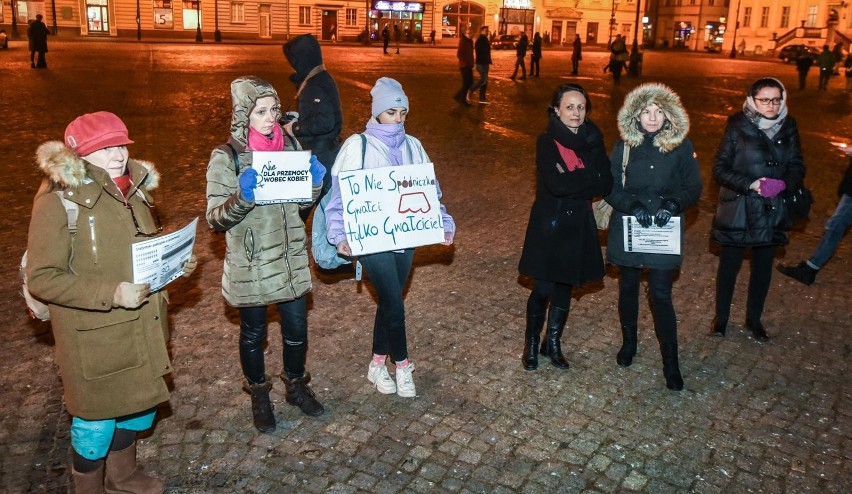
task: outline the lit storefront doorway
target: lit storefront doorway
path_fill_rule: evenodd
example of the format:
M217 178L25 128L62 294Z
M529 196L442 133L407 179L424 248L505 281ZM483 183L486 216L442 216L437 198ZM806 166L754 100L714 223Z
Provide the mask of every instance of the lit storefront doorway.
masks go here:
M260 38L267 39L272 37L271 30L271 6L267 4L268 5L259 5L258 9L259 21L259 32L258 34Z
M692 25L692 23L688 21L678 22L674 28L673 47L678 48L683 48L687 47L690 39L695 30Z
M321 39L326 40L332 40L332 33L336 35L337 25L337 10L323 10L322 13Z
M87 0L87 25L89 34L109 34L109 22L108 5L107 0Z
M395 23L402 32L402 41L407 42L422 41L423 15L426 7L426 3L380 0L373 0L372 7L373 9L370 14L371 22L372 38L381 40L381 32L387 25L393 44L394 28ZM324 17L323 22L323 36L325 36L326 29ZM336 11L334 24L336 24Z
M525 32L531 37L535 28L534 24L535 20L535 13L534 6L530 0L503 0L504 7L500 9L499 17L500 17L499 34L510 34L518 36L521 32Z

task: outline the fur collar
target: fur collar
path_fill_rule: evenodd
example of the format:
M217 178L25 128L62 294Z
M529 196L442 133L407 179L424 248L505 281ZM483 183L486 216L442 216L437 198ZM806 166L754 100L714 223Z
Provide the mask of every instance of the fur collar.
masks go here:
M39 146L36 155L37 164L44 174L54 183L61 188L78 188L85 183L88 174L86 161L78 156L61 141L50 141ZM155 189L159 183L160 176L152 163L138 160L128 160L128 167L133 177L144 176L142 188L149 190Z
M662 153L670 152L680 145L686 137L689 130L689 118L677 94L669 87L659 83L647 83L637 87L625 97L625 101L618 114L618 126L622 140L630 147L639 147L645 138L645 134L640 130L638 118L643 109L651 104L655 104L661 108L666 116L667 121L659 132L654 137L654 145L659 148Z

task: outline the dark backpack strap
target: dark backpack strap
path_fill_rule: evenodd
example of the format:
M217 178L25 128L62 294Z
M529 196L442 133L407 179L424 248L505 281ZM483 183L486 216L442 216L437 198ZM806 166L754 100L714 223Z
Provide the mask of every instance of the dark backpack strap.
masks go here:
M226 143L225 145L230 151L232 158L234 166L236 176L239 176L240 170L238 157L238 153L231 143ZM220 148L224 148L221 145Z
M366 152L367 142L366 136L362 133L360 135L362 142L362 160L361 169L364 169Z

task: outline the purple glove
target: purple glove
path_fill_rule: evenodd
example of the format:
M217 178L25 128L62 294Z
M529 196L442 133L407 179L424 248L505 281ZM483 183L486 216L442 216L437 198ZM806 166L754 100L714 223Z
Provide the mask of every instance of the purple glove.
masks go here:
M760 180L759 189L759 195L769 198L777 196L778 194L786 189L786 185L783 180L770 178L765 178Z

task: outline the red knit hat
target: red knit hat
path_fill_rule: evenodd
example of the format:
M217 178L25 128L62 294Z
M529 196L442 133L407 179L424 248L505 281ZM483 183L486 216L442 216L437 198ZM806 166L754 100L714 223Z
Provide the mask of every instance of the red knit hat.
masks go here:
M65 131L65 142L77 155L82 157L104 148L116 146L122 146L135 143L128 136L128 129L119 117L109 112L101 111L82 115L78 117L68 125Z

